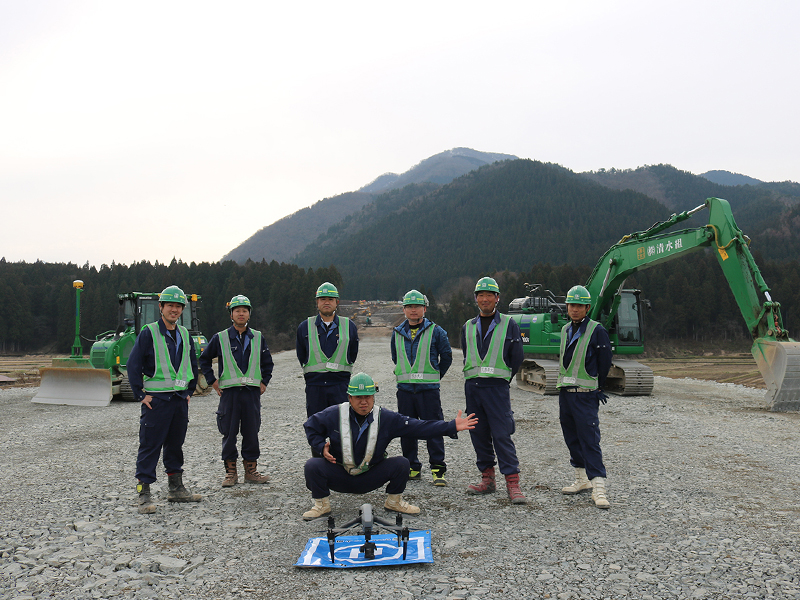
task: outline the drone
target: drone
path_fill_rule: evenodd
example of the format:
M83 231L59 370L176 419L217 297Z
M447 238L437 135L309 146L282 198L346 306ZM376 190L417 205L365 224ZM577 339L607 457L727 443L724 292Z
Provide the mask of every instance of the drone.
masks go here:
M337 528L333 517L329 515L328 520L327 536L332 564L334 560L334 546L337 537L351 531L357 524L361 526L365 542L359 549L366 560L373 560L375 556L376 545L371 539L373 532L377 533L382 528L393 533L397 536L397 542L398 548L402 542L403 550L403 560L406 560L407 550L410 534L409 528L403 525L403 517L399 513L394 524L373 515L373 508L371 504L365 503L359 508L359 516Z

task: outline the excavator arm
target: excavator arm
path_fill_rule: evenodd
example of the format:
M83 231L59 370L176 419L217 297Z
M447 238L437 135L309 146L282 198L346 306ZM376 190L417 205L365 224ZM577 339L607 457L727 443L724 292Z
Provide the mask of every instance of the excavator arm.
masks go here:
M736 225L728 201L710 197L701 205L692 210L673 215L665 221L657 223L647 230L627 235L607 251L597 264L586 285L594 300L589 316L610 328L616 313L620 299L619 293L628 277L635 272L704 248L712 248L727 280L741 313L754 340L751 350L767 386L767 401L773 410L800 410L800 345L789 337L783 326L779 303L771 300L769 290L748 247L749 240ZM666 232L670 228L704 209L709 209L708 223L702 227Z

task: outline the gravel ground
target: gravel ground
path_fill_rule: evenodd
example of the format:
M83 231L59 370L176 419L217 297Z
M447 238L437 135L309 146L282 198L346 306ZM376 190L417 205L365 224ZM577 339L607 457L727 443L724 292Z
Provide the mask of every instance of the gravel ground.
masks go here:
M301 426L305 416L302 378L293 352L276 353L276 374L264 397L261 470L272 476L270 484L221 489L220 437L214 425L215 396L196 397L191 403L184 478L205 500L192 506L165 502L165 475L154 487L158 505L157 515L137 515L133 477L140 405L115 401L107 409L30 404L35 389L0 389L0 464L0 595L1 599L46 598L474 598L800 598L800 507L796 496L800 483L800 415L765 412L760 391L728 384L657 377L653 397L614 398L600 411L611 510L596 510L587 493L565 497L558 490L573 479L558 423L556 399L512 388L523 489L530 503L511 506L501 483L498 493L484 497L466 496L463 488L478 476L468 435L447 442L449 487L434 488L426 471L422 482L410 482L405 496L423 509L414 525L432 529L434 564L348 570L300 569L293 566L308 538L318 535L324 524L303 522L300 515L312 504L302 478L302 466L309 454ZM389 407L395 405L387 338L364 338L358 368L372 374L382 386L376 401ZM384 495L378 492L362 497L333 494L334 515L350 519L364 501L372 502L381 516ZM442 398L447 419L463 406L463 382L458 368L444 378Z

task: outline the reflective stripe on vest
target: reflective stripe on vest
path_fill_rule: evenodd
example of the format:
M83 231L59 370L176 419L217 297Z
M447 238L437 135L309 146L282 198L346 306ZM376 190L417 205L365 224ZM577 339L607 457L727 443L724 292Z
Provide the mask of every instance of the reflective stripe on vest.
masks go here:
M491 334L490 344L485 356L481 360L478 350L478 322L467 321L465 330L467 354L463 370L466 379L477 378L501 378L511 381L511 370L505 362L502 351L504 346L507 331L511 319L506 315L500 314L500 324L495 327Z
M347 363L347 352L349 344L349 319L345 317L339 317L339 340L333 357L327 357L322 351L319 339L319 335L315 322L317 317L311 317L307 319L308 327L309 353L308 362L303 365L303 373L309 373L331 371L343 371L352 372L352 363Z
M440 379L439 372L432 366L430 358L435 324L432 324L417 336L418 342L414 365L412 366L406 353L405 339L399 332L395 331L395 346L397 357L397 362L394 372L398 383L439 383Z
M563 364L563 357L565 352L568 333L571 324L566 324L561 330L561 344L559 364L559 373L556 387L579 387L591 390L598 389L598 378L590 376L585 369L585 360L591 335L599 323L590 319L585 331L579 339L570 364L567 369Z
M223 364L223 371L220 375L218 382L221 389L239 386L260 386L261 380L260 350L261 346L261 332L250 329L254 336L251 345L251 352L247 372L242 373L233 355L228 330L218 333L218 337L221 345Z
M143 388L148 392L170 392L186 390L192 377L190 357L190 347L192 340L186 328L181 325L177 325L178 334L182 337L182 352L179 369L176 373L171 361L165 337L160 333L158 322L145 325L150 331L153 339L155 362L155 371L152 377L144 376Z
M374 417L373 421L368 428L368 434L366 450L364 458L359 466L355 466L353 454L353 443L351 431L349 414L350 402L343 402L339 406L340 436L341 434L342 448L343 466L348 473L354 476L359 475L367 471L370 467L369 463L374 455L378 435L380 416L380 407L376 405L373 406L373 413Z

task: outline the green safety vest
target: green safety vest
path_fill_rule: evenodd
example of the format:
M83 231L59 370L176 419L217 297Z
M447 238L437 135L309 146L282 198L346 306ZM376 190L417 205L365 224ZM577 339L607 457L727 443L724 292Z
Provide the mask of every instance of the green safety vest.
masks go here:
M193 378L190 359L190 347L192 340L186 328L181 325L177 325L178 332L182 339L182 355L177 373L171 362L165 337L160 333L158 321L145 326L150 330L153 339L155 360L155 371L152 377L144 376L144 382L143 387L146 392L176 392L188 389L188 384Z
M251 329L254 337L251 343L251 354L246 374L242 373L232 353L228 329L218 334L222 352L223 370L219 377L218 384L221 389L239 386L260 386L261 378L260 350L261 346L261 332Z
M419 340L414 364L411 365L405 349L405 339L399 332L395 331L395 346L397 357L397 362L394 372L398 383L415 383L420 384L439 383L440 379L439 372L431 365L431 351L435 324L432 324L417 336Z
M343 466L348 473L354 476L359 475L367 471L370 467L369 463L373 457L378 436L380 417L380 407L376 405L373 406L373 413L374 417L373 421L368 428L368 437L365 455L360 465L356 466L354 462L353 453L353 443L350 425L349 412L350 402L343 402L339 406L340 436L341 434L342 448Z
M503 349L508 327L511 319L506 315L500 314L500 323L492 332L489 347L483 359L480 358L478 351L478 323L471 320L467 321L465 331L467 353L463 370L466 379L479 378L501 378L511 381L511 370L505 362L503 355Z
M559 373L556 387L578 387L594 391L598 386L598 378L588 374L585 369L585 360L591 335L599 323L593 320L589 320L585 332L579 339L570 364L567 368L563 364L563 357L565 352L568 333L571 323L566 324L561 331L561 339L559 369Z
M347 363L347 352L349 344L349 319L345 317L339 317L339 341L333 357L327 357L322 351L317 330L315 323L316 317L311 317L307 319L308 327L309 353L308 362L303 365L303 373L309 373L330 371L334 372L341 371L352 372L352 363Z

